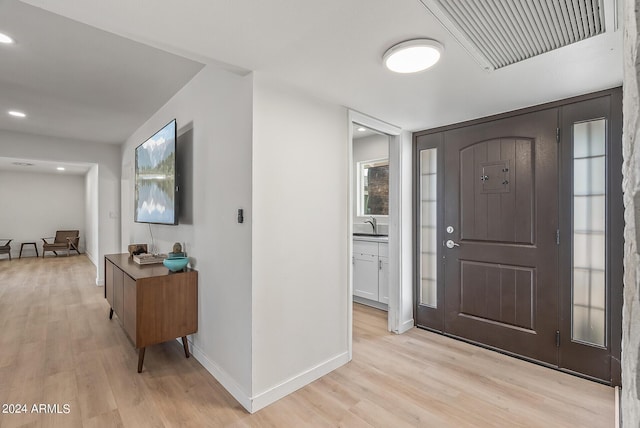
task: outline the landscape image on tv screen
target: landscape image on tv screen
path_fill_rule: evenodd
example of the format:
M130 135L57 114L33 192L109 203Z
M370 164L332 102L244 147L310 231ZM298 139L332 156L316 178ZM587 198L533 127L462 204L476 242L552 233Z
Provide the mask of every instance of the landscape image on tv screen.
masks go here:
M141 145L136 148L135 185L135 221L146 223L177 224L176 209L176 196L175 192L176 176L175 168L176 164L176 121L173 120Z

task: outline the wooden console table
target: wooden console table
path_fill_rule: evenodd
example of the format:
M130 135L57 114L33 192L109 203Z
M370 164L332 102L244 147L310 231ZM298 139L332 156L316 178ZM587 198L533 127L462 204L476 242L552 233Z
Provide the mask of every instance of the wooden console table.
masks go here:
M142 371L146 346L163 342L181 337L186 358L190 357L186 335L197 333L197 288L198 272L191 269L173 273L161 264L145 265L138 265L126 254L105 255L105 297L110 305L109 320L115 312L126 333L138 350L138 374Z

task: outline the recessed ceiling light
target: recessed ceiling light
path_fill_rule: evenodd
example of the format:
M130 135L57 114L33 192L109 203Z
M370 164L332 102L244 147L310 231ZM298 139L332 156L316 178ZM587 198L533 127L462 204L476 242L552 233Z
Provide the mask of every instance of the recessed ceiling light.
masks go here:
M23 162L14 162L11 164L18 166L22 166L26 167L30 166L34 166L34 164L33 163Z
M63 171L66 169L63 167L57 167L56 169L59 171Z
M363 127L359 127L358 129L357 127L357 131L361 132L365 132L366 130L367 129Z
M0 43L9 44L15 43L14 42L14 40L6 34L0 33Z
M399 73L413 73L425 70L436 64L439 60L444 49L443 45L435 40L427 39L416 39L403 42L396 45L387 50L383 56L383 61L386 67L390 70Z
M25 118L26 116L27 115L23 112L19 111L9 111L8 114L15 117L21 118Z

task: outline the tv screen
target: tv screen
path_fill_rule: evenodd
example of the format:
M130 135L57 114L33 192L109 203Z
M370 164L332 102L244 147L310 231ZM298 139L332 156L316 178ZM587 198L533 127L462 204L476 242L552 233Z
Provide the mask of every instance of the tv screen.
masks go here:
M138 146L135 151L135 222L174 225L178 223L176 189L176 145L177 137L176 120L174 119L143 143Z

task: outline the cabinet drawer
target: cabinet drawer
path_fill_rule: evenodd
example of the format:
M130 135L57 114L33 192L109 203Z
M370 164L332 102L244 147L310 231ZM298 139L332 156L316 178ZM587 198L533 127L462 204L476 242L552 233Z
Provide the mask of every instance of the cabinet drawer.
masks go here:
M378 252L379 250L379 256L382 257L388 257L389 251L388 247L389 247L388 243L379 243Z
M361 241L357 240L359 241L354 241L353 246L353 254L365 254L377 256L378 254L378 242Z

